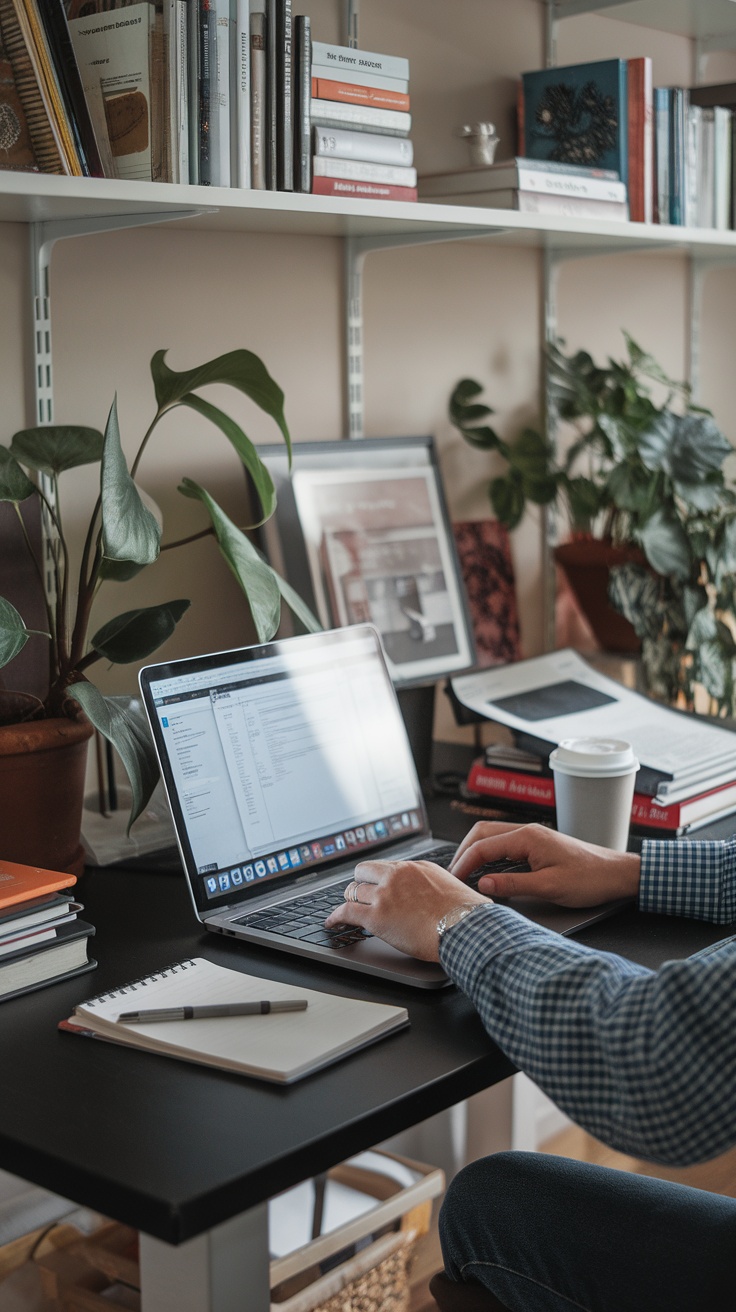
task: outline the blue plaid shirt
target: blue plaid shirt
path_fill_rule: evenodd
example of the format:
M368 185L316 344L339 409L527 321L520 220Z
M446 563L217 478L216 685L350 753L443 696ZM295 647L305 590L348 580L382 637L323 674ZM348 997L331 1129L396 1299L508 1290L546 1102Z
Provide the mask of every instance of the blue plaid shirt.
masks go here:
M736 1144L736 935L685 960L668 961L655 972L617 956L596 951L537 926L505 906L488 905L463 920L442 938L441 961L448 974L473 1002L490 1036L519 1068L527 1073L574 1121L617 1150L662 1163L685 1165L708 1159ZM644 842L638 906L645 911L693 917L730 925L736 918L736 837L723 842Z

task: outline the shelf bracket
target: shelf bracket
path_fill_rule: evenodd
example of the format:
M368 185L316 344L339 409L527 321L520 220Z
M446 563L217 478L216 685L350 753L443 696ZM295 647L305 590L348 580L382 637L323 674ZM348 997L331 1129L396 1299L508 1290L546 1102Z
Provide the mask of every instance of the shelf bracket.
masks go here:
M343 0L342 36L344 45L353 49L358 48L359 14L359 6L360 0Z
M113 215L37 222L29 224L30 266L32 311L31 378L31 394L33 398L33 426L41 426L53 423L53 390L50 287L49 274L52 250L57 240L165 222L170 220L196 217L214 210L197 209L154 213ZM42 514L44 581L48 599L53 604L55 598L54 573L52 566L55 532L50 515L44 506ZM39 484L48 502L53 505L55 501L54 484L50 476L42 472L38 474Z
M363 275L366 256L375 251L451 241L465 241L488 236L491 231L504 232L504 228L493 229L485 228L477 232L462 230L446 230L439 232L388 235L384 237L345 238L344 247L345 329L345 431L349 439L364 437L364 346Z
M57 240L165 222L171 220L196 217L214 211L199 209L150 213L101 216L89 218L36 222L29 225L29 235L31 262L33 394L35 424L42 425L53 422L53 394L49 271L52 251Z

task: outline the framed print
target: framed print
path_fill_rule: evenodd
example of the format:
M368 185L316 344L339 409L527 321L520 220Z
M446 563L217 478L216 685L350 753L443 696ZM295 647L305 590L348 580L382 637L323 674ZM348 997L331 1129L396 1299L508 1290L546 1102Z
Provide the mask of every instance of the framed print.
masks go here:
M269 559L308 602L326 628L367 621L373 623L381 635L393 681L398 687L429 682L474 665L475 650L454 540L447 512L432 438L399 439L365 439L295 444L291 473L283 446L259 447L259 453L275 481L278 501L276 513L262 531L262 545Z

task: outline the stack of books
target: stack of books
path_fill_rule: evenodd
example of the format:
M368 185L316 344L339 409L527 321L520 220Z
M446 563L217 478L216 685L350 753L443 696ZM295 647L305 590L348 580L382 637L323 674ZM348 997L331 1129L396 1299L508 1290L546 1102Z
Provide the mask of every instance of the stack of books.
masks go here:
M656 218L658 222L682 226L727 230L734 227L734 182L733 159L734 111L736 107L736 83L693 88L659 87L654 90L655 147L656 163L655 192Z
M69 29L62 0L0 0L0 117L2 144L0 168L64 174L71 176L109 176L112 166L107 140L101 141L94 125L72 48Z
M310 16L292 14L292 0L49 0L0 0L0 168L120 179L416 200L416 175L412 166L407 59L313 42Z
M487 800L498 809L520 814L526 819L552 819L555 809L554 779L547 758L511 745L491 745L471 764L466 787L469 795ZM634 795L631 820L631 832L641 837L670 838L693 834L701 827L736 812L736 777L729 783L695 792L690 797L671 803L638 791Z
M411 126L408 59L314 41L312 49L311 89L311 114L314 150L312 191L316 194L413 201L417 200L416 171L413 166L413 148L408 136Z
M468 205L481 205L530 213L622 219L628 219L627 190L616 170L571 165L522 157L517 157L490 166L449 173L426 175L419 178L419 195L421 199Z
M564 739L583 737L617 739L630 743L640 764L632 813L632 830L661 837L678 836L736 812L736 734L717 721L676 710L636 692L593 668L574 650L564 649L515 663L453 677L450 690L466 718L469 711L507 727L513 738L512 747L491 747L485 757L472 766L467 788L498 805L553 815L554 785L549 765L550 752Z
M94 931L93 926L77 917L84 907L64 891L76 883L76 876L0 860L0 999L6 999L41 987L54 981L91 970L97 963L88 957L88 942Z

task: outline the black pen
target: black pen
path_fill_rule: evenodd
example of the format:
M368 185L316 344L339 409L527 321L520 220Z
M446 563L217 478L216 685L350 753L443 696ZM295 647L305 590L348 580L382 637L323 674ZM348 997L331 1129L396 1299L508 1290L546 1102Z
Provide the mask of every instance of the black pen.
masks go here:
M150 1023L196 1019L253 1015L306 1010L308 1003L306 999L293 999L271 1001L265 1000L234 1003L176 1007L119 1013L118 1022L133 1023Z

